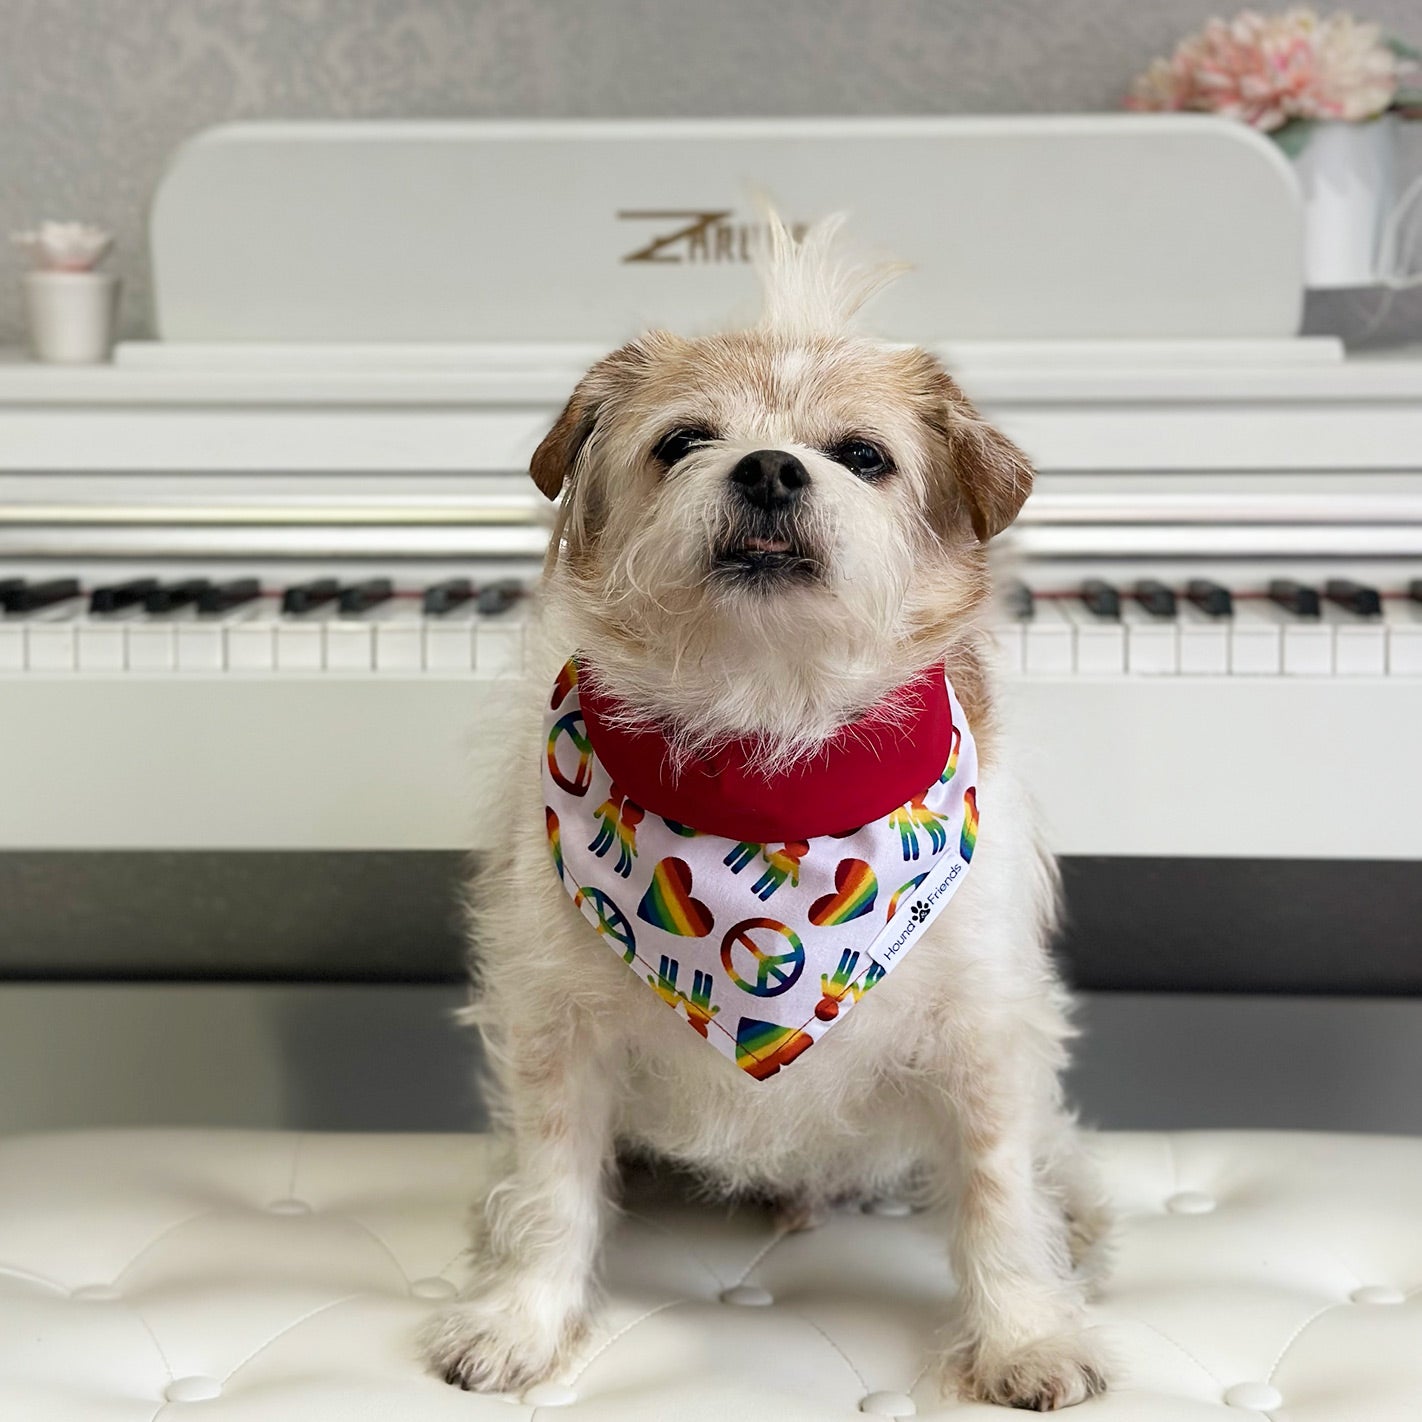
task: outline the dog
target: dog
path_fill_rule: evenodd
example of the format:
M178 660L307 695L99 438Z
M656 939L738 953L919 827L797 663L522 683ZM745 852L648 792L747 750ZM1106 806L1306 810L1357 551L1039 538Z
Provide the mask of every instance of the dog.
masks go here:
M471 886L475 996L466 1018L480 1028L510 1162L481 1208L468 1287L427 1327L425 1352L439 1374L466 1390L515 1391L564 1369L586 1328L620 1151L689 1168L711 1191L776 1200L787 1228L809 1225L835 1204L898 1195L951 1205L946 1250L958 1288L932 1365L945 1392L1030 1410L1070 1407L1105 1389L1109 1363L1084 1311L1111 1220L1086 1144L1061 1091L1071 1006L1049 956L1058 885L994 708L987 543L1014 520L1033 482L1028 458L980 415L930 353L852 333L851 318L902 268L845 261L831 220L796 240L772 213L761 259L764 311L753 326L691 339L654 329L601 359L583 378L531 461L532 480L557 506L526 678L490 739L502 752L503 843ZM560 856L553 794L588 817L561 835L617 887L645 836L695 832L617 784L592 805L590 724L646 783L677 800L679 780L716 760L742 782L804 774L808 797L819 763L919 723L899 706L912 686L947 710L971 730L983 833L969 873L889 972L835 998L830 968L819 1013L777 1058L732 1045L731 1010L712 1017L716 906L697 897L709 871L671 855L655 871L679 922L629 907L610 923ZM812 872L818 840L798 833L781 844L733 843L722 872L727 896L753 888L766 916ZM874 853L957 854L934 802L907 796ZM676 962L627 946L634 931L711 943L708 971L675 981ZM767 1011L783 980L735 983ZM567 732L578 758L559 768L553 746ZM582 720L554 718L579 693ZM920 902L903 931L929 916Z

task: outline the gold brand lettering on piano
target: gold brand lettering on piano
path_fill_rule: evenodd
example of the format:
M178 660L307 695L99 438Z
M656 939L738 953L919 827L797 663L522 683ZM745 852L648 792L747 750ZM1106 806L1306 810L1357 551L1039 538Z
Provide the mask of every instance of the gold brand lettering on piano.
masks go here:
M624 210L617 213L618 220L635 221L676 222L682 224L671 231L654 236L642 246L623 256L621 262L694 263L750 262L762 225L733 221L734 210ZM791 226L796 240L803 238L805 223Z

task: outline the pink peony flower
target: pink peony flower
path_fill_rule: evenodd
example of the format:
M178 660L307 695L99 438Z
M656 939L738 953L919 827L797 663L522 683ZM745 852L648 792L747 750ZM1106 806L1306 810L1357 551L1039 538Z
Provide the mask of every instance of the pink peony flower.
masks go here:
M1382 43L1380 27L1375 24L1359 24L1349 13L1335 15L1320 28L1317 51L1317 83L1307 98L1318 105L1318 112L1301 116L1338 118L1355 121L1370 119L1387 109L1395 96L1403 67L1393 52Z
M1378 26L1358 23L1350 14L1340 13L1321 20L1312 9L1299 8L1270 17L1246 10L1231 21L1211 20L1200 34L1183 40L1169 60L1157 59L1134 83L1125 105L1135 110L1212 112L1244 121L1263 131L1273 131L1295 118L1363 120L1381 114L1394 99L1403 65L1382 42Z

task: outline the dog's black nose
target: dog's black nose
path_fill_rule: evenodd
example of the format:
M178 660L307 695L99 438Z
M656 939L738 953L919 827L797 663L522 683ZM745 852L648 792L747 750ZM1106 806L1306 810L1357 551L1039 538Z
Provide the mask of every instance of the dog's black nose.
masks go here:
M784 450L764 449L747 454L731 469L730 478L749 502L762 509L770 509L785 505L795 500L809 480L808 472L798 458Z

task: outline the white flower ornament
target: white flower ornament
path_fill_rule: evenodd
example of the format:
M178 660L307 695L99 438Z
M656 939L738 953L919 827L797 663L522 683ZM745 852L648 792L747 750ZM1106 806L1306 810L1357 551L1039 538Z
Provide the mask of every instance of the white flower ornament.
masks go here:
M94 269L113 245L112 235L101 228L79 222L44 221L37 229L12 233L12 241L29 255L36 270L82 272Z

